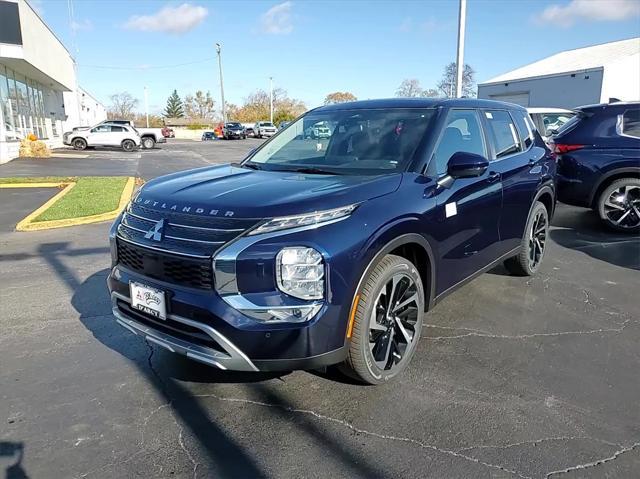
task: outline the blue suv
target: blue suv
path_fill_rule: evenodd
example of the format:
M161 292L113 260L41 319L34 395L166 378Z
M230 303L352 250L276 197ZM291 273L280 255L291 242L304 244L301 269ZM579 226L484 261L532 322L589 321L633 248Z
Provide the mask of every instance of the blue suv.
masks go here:
M376 384L391 379L407 367L421 335L424 315L449 293L502 261L511 273L531 276L540 268L555 202L555 161L523 107L486 100L394 99L354 102L316 108L297 119L238 164L208 167L168 175L146 183L111 228L110 239L113 264L108 280L115 318L125 328L168 350L223 369L249 371L313 369L336 364L361 382ZM330 133L313 139L304 133L320 124Z
M586 106L576 109L577 115L563 125L554 139L555 151L558 155L558 197L560 201L573 205L591 208L597 211L605 224L614 230L637 233L640 229L640 103L636 102L630 103L619 102L615 103Z

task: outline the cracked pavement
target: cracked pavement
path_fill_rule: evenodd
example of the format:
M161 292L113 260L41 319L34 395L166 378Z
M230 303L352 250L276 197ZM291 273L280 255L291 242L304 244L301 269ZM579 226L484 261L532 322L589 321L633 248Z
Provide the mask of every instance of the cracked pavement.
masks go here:
M0 328L0 472L21 470L29 477L100 478L104 477L255 478L279 477L536 478L634 478L640 476L640 298L640 239L604 232L590 211L559 205L542 271L534 278L515 278L498 267L451 295L424 318L423 337L409 370L394 383L373 387L356 386L335 373L241 374L218 371L170 354L117 326L112 317L105 282L109 262L107 223L25 234L0 229ZM197 143L174 142L162 149L130 155L91 153L104 160L89 166L98 175L102 169L150 178L168 171L239 158L255 141ZM31 174L45 167L35 161L0 166L0 176ZM63 159L64 168L78 172L79 160Z

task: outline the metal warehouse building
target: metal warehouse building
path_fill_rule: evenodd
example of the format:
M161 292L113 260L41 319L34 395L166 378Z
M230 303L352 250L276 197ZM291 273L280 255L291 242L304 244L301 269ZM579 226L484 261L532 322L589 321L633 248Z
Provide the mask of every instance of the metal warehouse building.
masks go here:
M63 133L74 126L94 124L106 118L106 112L101 104L78 86L73 58L64 46L25 0L0 0L0 164L18 156L20 140L32 133L52 147L61 146Z
M529 107L547 107L570 108L588 104L605 103L614 98L626 101L640 101L640 37L561 52L504 74L478 85L478 98L505 101Z

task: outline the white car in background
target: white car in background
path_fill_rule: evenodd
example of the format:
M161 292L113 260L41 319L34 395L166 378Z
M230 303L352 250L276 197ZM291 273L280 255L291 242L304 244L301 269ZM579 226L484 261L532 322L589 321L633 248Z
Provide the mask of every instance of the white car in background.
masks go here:
M72 147L77 150L83 150L89 147L99 147L103 146L112 147L120 147L125 151L132 151L141 145L141 138L139 132L133 127L122 124L118 124L102 123L88 129L83 129L64 133L63 138L63 143Z
M277 130L275 126L271 122L267 122L261 121L263 122L256 122L253 128L254 132L254 135L258 138L266 137L270 137L276 134Z
M575 112L570 110L557 108L536 107L526 108L534 123L546 142L548 142L551 138L559 129L563 125L576 114Z
M115 119L111 120L105 120L93 126L79 127L74 127L72 131L74 132L84 130L88 130L104 124L108 124L132 127L139 133L141 140L141 146L145 149L151 149L155 147L156 143L166 143L167 141L162 128L144 128L142 127L136 128L133 122L129 120L122 120Z

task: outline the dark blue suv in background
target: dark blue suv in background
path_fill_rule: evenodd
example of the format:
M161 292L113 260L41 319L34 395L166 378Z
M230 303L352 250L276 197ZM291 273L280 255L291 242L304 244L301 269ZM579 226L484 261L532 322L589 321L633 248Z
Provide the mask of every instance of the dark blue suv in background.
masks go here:
M209 167L162 176L145 184L113 226L110 236L113 265L108 281L117 322L152 343L222 369L248 371L312 369L335 364L360 381L375 384L391 379L406 367L416 349L426 312L453 290L502 261L510 272L523 276L536 273L544 256L550 218L554 212L556 162L523 107L485 100L392 99L355 102L320 107L305 114L255 150L240 164ZM331 130L327 137L311 138L304 133L318 124Z
M555 151L558 156L558 197L560 201L573 205L592 208L598 212L602 220L611 228L616 230L637 233L640 229L640 102L629 103L617 102L583 107L576 110L577 115L564 125L554 138Z

